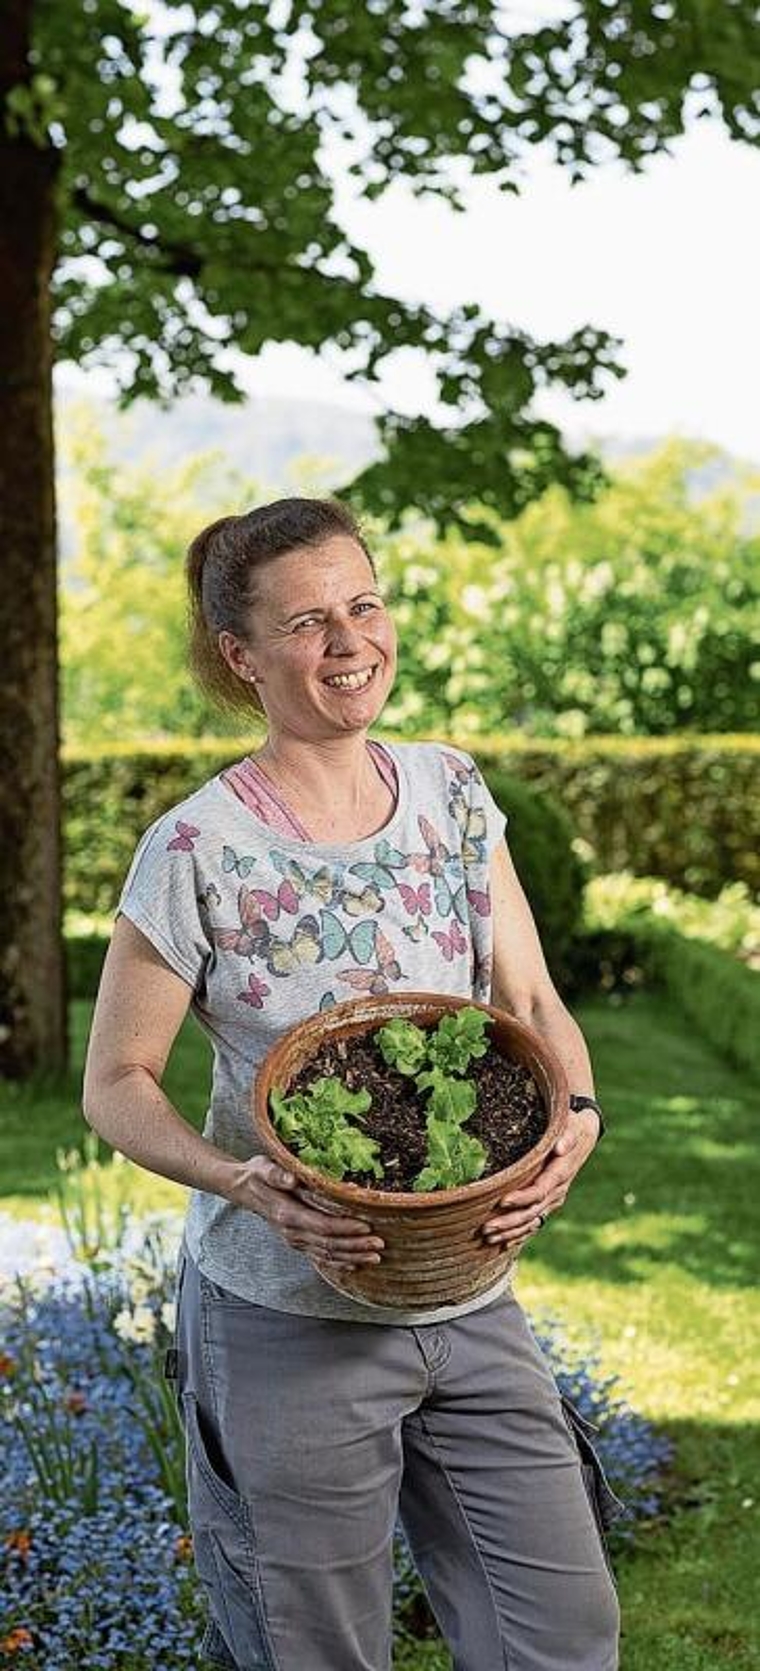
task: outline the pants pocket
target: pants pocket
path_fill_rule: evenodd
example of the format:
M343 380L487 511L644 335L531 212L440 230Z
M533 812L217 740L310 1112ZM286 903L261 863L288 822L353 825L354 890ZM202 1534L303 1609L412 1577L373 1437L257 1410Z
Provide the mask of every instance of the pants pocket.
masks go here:
M616 1494L610 1485L592 1439L597 1430L595 1425L582 1416L575 1406L566 1396L561 1394L560 1399L565 1422L574 1440L579 1455L583 1480L598 1530L608 1568L611 1572L606 1543L606 1534L619 1518L627 1514L627 1507Z
M224 1478L211 1440L205 1429L196 1393L186 1389L181 1395L187 1446L188 1501L196 1570L207 1594L212 1619L203 1642L203 1651L212 1663L245 1671L277 1671L267 1637L251 1516L248 1505Z

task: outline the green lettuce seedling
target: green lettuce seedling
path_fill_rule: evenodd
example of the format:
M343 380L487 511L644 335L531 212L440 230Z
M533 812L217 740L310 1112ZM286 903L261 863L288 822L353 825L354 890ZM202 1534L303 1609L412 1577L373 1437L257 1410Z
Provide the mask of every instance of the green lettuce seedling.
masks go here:
M478 1139L462 1131L460 1127L437 1119L431 1115L428 1119L428 1163L414 1180L413 1190L417 1192L454 1187L471 1182L482 1174L487 1160L487 1151Z
M477 1008L466 1006L453 1013L443 1017L428 1040L428 1056L434 1066L449 1074L462 1074L466 1072L471 1060L484 1056L489 1046L484 1031L492 1022L492 1017Z
M455 1126L463 1124L475 1110L477 1097L475 1086L470 1082L455 1079L445 1075L438 1067L418 1075L414 1081L419 1090L429 1089L431 1094L428 1103L428 1124L431 1117L448 1122Z
M420 1071L426 1058L428 1045L428 1038L425 1032L414 1024L398 1017L378 1030L375 1037L385 1062L403 1074L412 1077Z
M377 1158L380 1144L351 1125L350 1118L360 1121L371 1105L371 1094L365 1090L352 1092L337 1079L324 1077L313 1081L306 1092L298 1092L287 1098L280 1090L273 1088L270 1097L274 1125L283 1142L296 1153L302 1161L340 1180L346 1173L368 1171L376 1178L383 1178L384 1170Z

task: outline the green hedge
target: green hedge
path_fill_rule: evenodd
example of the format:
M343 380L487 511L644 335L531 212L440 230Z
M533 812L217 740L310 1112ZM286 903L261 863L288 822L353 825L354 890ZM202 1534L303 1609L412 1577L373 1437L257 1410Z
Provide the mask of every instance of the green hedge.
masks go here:
M539 790L497 767L488 766L489 786L496 802L508 814L507 839L515 867L535 918L549 970L561 991L570 981L573 943L580 929L586 868L574 850L572 825L563 810L546 789Z
M537 786L549 789L567 812L597 871L659 876L689 892L713 898L727 881L743 881L755 893L760 886L760 847L757 841L757 807L760 802L760 736L753 734L629 739L593 736L577 742L507 737L461 743L475 756L487 778L492 767L502 766Z
M750 1073L755 1081L760 1081L760 975L742 963L730 953L651 921L633 929L647 975L668 990L699 1029L729 1060Z
M691 892L713 897L727 881L742 880L755 891L760 883L760 854L753 830L760 790L760 738L755 735L666 739L587 738L581 742L541 741L513 735L490 739L448 739L473 753L490 784L506 772L551 795L564 810L597 870L657 875ZM139 833L162 812L251 746L250 739L211 739L145 745L64 751L65 900L68 908L94 914L111 912ZM517 824L513 823L509 840L518 839Z

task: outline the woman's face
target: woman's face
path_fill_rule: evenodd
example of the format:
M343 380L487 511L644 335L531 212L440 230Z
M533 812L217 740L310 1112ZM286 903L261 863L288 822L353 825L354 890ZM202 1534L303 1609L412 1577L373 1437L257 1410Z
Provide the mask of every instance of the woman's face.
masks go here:
M396 669L396 633L380 594L368 560L360 546L347 535L336 535L318 546L281 555L262 570L246 658L272 730L311 739L364 730L375 722L391 689Z

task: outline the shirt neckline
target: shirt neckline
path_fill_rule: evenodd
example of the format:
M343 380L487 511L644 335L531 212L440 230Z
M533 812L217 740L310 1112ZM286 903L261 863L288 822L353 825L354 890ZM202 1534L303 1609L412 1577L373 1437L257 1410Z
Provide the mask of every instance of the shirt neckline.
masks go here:
M388 841L406 815L409 795L409 785L405 766L395 745L391 746L384 738L380 746L391 756L396 768L397 784L397 799L395 809L387 823L374 833L354 841L323 842L284 835L265 822L224 783L221 772L211 778L211 785L228 803L232 802L241 817L247 821L251 821L260 835L266 837L270 847L287 848L303 853L305 849L311 852L328 856L349 852L372 851L376 842L383 840Z

